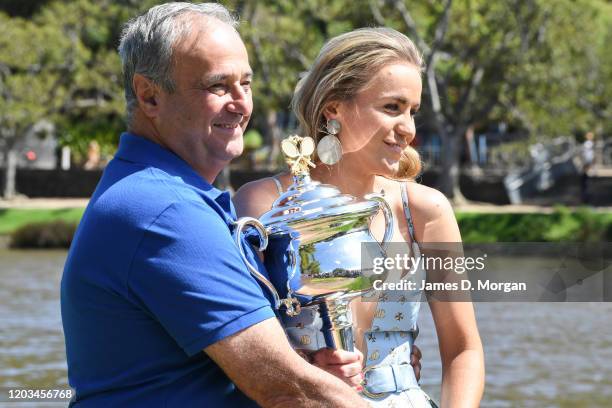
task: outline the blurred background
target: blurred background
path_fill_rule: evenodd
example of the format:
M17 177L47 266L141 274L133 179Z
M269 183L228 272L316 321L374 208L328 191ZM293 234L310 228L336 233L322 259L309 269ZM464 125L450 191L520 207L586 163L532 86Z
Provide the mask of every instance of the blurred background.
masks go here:
M255 77L253 86L255 110L245 138L245 152L217 180L218 187L234 190L247 181L277 173L284 168L278 142L298 129L288 106L294 86L328 38L358 27L382 25L395 28L411 37L424 53L423 99L414 143L425 165L418 182L440 189L452 200L465 242L507 242L612 241L612 52L612 1L600 0L302 0L246 0L221 2L241 17L240 32L248 48ZM0 0L0 289L0 390L12 387L48 389L67 386L64 345L59 308L59 279L74 230L107 162L112 158L121 132L125 129L123 88L120 61L116 51L123 23L160 1L113 0ZM608 303L475 304L487 362L487 383L482 407L605 407L612 396L612 306ZM420 343L424 350L423 386L433 395L439 395L440 372L435 333L426 305L423 309Z

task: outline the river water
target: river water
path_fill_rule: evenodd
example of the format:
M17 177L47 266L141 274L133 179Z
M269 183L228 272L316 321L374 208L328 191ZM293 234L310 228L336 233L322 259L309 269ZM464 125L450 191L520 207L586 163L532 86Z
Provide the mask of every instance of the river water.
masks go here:
M612 398L612 303L479 303L475 304L477 319L485 350L486 368L486 387L482 407L610 407ZM65 354L59 303L59 284L66 251L15 251L0 249L0 391L6 393L8 388L55 389L67 389ZM421 310L420 324L421 332L417 342L424 353L421 385L434 399L439 400L441 369L434 326L428 306L424 304Z

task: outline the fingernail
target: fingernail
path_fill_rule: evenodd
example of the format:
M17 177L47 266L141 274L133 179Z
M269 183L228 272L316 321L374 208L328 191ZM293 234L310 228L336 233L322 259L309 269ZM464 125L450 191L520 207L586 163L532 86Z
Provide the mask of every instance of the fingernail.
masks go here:
M363 390L363 386L357 386L357 388L356 388L358 392L364 391Z

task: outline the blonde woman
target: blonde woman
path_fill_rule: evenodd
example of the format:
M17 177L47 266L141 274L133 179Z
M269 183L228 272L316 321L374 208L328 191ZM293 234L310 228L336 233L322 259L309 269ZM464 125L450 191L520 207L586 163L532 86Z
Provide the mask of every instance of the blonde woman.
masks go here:
M413 178L420 170L419 155L409 145L415 136L415 115L420 106L422 86L422 57L412 41L402 34L390 28L365 28L337 36L324 45L309 72L298 83L292 104L304 136L312 136L317 142L316 168L312 169L311 176L314 180L337 186L342 192L361 198L367 193L384 191L396 219L393 241L406 243L404 250L418 257L419 243L434 242L459 242L461 238L452 209L447 199L438 191L414 182ZM366 380L363 395L373 406L418 407L436 406L419 387L410 364L410 351L417 333L416 323L420 302L410 293L412 301L361 303L356 306L368 309L372 328L357 339L356 343L364 353ZM483 352L472 305L468 302L429 302L436 328L442 364L441 406L478 407L483 392L484 374ZM243 186L234 197L238 216L259 216L271 208L272 202L292 183L290 174L281 174L274 177L256 181ZM299 338L301 330L312 333L317 322L293 323L289 318L286 323L289 336ZM384 231L384 218L379 214L371 223L372 234L380 239Z

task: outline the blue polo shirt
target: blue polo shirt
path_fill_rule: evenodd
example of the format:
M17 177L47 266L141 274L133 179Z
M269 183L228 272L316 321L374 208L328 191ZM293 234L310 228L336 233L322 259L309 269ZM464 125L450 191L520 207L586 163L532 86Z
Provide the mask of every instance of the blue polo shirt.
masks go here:
M257 405L242 393L202 350L206 347L245 328L275 316L266 292L248 272L231 235L235 213L228 193L216 190L175 154L144 138L128 133L122 135L117 155L108 165L80 223L67 258L61 285L61 306L67 353L69 382L76 392L75 407L248 407ZM249 245L245 245L250 259L265 275L265 270Z

